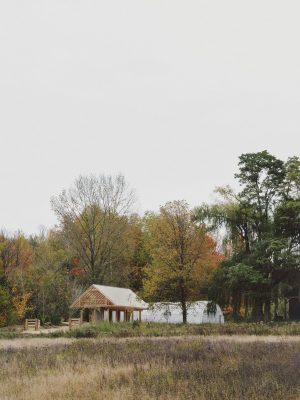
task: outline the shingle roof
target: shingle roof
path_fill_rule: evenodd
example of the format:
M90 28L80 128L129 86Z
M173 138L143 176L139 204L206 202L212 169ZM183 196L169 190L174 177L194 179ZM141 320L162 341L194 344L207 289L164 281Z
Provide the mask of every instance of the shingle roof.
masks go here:
M141 308L145 309L149 305L142 300L130 289L114 287L94 284L95 285L91 285L101 293L115 305L117 306Z

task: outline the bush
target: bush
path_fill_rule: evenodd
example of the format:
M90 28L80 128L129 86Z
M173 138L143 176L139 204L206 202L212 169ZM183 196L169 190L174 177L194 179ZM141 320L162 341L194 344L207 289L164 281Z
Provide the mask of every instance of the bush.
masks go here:
M5 288L1 287L0 288L0 327L2 327L13 323L15 320L14 310L12 302L10 296L8 292Z
M136 328L140 326L140 325L139 321L134 320L132 323L132 328Z
M60 325L61 323L61 317L58 315L52 315L51 318L51 324L56 325Z

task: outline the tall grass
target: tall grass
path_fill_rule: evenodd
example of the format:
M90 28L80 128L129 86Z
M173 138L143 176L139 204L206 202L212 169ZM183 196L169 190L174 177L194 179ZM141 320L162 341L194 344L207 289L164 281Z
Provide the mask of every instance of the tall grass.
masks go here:
M39 348L6 349L0 351L0 400L34 400L103 399L163 399L236 400L246 399L252 400L265 399L292 400L300 397L300 343L238 343L222 341L215 342L201 339L193 340L177 340L173 338L166 338L159 340L149 338L142 341L133 339L129 341L83 339L71 343Z

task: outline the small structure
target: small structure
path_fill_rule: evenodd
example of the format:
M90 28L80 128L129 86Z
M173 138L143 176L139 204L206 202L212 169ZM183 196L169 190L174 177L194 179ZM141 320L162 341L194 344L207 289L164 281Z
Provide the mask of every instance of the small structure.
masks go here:
M98 285L94 284L89 287L81 296L74 301L70 308L80 310L80 322L92 322L103 321L116 322L137 320L141 321L142 317L141 318L142 311L148 307L148 304L143 301L130 289Z
M142 320L144 321L153 322L178 323L182 323L182 309L179 303L154 303L144 312ZM201 324L204 323L213 323L224 324L224 316L220 307L217 304L211 312L209 309L209 301L198 301L190 304L187 311L187 323Z
M68 321L69 329L72 330L74 328L78 328L80 326L81 322L80 318L69 318L69 323Z
M24 331L28 331L32 330L35 331L39 331L40 329L40 320L38 319L25 319L24 324Z

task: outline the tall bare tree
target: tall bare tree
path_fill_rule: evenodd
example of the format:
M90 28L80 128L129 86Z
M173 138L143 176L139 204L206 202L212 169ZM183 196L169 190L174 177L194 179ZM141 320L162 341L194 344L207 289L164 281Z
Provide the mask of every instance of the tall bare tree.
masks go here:
M126 247L125 238L127 223L127 217L131 210L134 203L135 196L122 175L112 176L101 175L97 176L80 176L75 182L73 186L56 197L52 198L51 202L54 211L58 217L66 240L71 249L79 256L88 283L106 283L113 272L112 270L122 258Z

